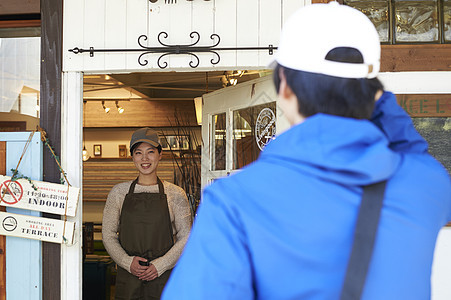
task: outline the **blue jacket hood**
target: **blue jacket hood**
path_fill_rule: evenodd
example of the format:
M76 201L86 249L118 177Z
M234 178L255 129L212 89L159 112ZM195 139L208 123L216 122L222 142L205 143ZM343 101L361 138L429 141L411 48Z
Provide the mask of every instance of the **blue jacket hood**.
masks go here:
M401 156L389 149L387 137L373 124L367 120L360 120L323 114L317 114L308 118L302 123L294 126L269 143L261 155L261 160L297 168L298 170L320 178L348 185L365 185L388 179L396 170L401 160Z

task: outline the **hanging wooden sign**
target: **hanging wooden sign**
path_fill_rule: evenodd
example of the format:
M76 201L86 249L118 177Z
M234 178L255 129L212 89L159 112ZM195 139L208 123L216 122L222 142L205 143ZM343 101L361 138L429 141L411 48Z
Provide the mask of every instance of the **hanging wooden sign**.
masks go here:
M6 212L0 212L0 234L2 235L19 237L55 243L73 244L75 223L74 222L45 218L37 217L26 215L14 214Z
M396 96L399 105L412 117L451 117L451 94L397 94Z
M38 181L31 181L31 184L28 180L22 179L11 181L11 177L0 175L0 205L7 206L36 211L51 213L60 215L75 216L78 202L80 189L72 186L69 187L65 185Z

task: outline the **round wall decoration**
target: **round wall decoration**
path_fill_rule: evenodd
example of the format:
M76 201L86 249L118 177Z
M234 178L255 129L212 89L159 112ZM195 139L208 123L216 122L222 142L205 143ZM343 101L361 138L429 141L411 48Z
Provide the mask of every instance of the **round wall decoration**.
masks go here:
M260 112L257 118L255 128L255 132L256 142L260 150L263 150L264 148L276 134L276 118L274 112L269 108L263 108Z

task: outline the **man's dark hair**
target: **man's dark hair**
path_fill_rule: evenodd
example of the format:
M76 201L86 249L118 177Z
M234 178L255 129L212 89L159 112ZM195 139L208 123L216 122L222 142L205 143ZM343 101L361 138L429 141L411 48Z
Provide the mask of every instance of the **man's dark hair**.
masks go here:
M134 151L142 142L140 143L136 143L135 146L134 144L130 150L131 155L133 156L134 152ZM155 147L158 151L158 152L160 155L162 151L162 147L161 145L157 145L159 146Z
M382 83L376 78L370 79L363 78L361 79L344 78L290 69L278 64L273 73L273 80L278 93L280 86L280 76L279 72L283 72L288 85L294 93L298 99L299 113L306 118L317 113L321 113L359 119L370 119L374 107L376 91L383 89ZM363 63L363 58L359 51L353 48L342 47L331 50L326 57L327 60L351 63Z

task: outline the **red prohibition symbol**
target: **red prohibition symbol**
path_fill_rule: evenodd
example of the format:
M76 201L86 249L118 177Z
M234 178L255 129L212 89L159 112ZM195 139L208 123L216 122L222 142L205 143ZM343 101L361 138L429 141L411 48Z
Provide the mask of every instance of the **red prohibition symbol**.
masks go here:
M15 181L7 180L0 185L0 198L1 202L12 205L15 204L20 201L23 195L23 189L19 182Z

